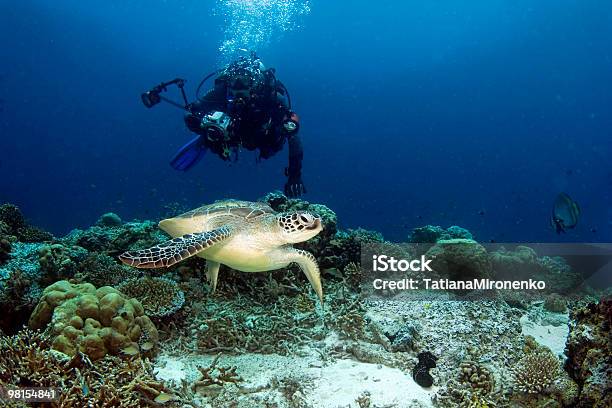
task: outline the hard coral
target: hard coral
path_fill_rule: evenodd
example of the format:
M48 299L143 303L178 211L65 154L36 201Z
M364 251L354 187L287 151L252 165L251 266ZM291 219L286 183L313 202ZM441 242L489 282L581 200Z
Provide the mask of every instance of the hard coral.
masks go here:
M560 365L558 359L551 351L541 351L529 353L522 358L513 369L514 375L514 381L518 390L524 393L535 394L539 394L548 392L553 384L560 378Z
M169 279L156 277L143 277L145 278L130 279L119 285L117 289L128 297L138 299L143 306L145 313L151 317L162 317L171 315L178 311L183 305L185 300L184 295L177 283Z
M460 364L459 382L469 385L472 390L477 391L482 395L485 395L493 391L495 384L494 378L490 370L472 361L466 361Z
M117 227L122 225L123 223L121 219L117 214L111 212L103 214L96 223L97 226L104 227Z
M19 241L29 243L50 241L54 239L54 237L52 234L37 227L28 225L20 229L17 234Z
M78 265L78 271L75 275L75 279L81 282L88 282L97 287L102 286L112 286L114 287L120 283L137 277L139 273L136 269L121 265L113 258L105 254L99 253L91 253L85 260Z
M64 238L64 242L82 247L90 251L97 252L104 252L110 254L119 253L129 249L142 249L150 247L161 241L167 240L167 236L159 230L156 223L149 221L143 222L133 222L111 227L92 226L86 230L73 230Z
M23 215L19 208L12 204L4 204L0 206L0 232L3 234L15 236L20 242L39 242L51 240L53 239L53 235L36 227L27 224Z
M22 228L26 226L25 220L23 215L18 207L12 204L7 203L0 206L0 221L6 224L10 229L11 235L17 235L17 232Z
M566 368L570 375L580 386L580 392L578 406L583 407L607 407L612 406L612 394L610 394L610 380L612 376L612 362L609 358L612 354L612 344L610 336L612 325L612 300L608 299L596 303L592 303L571 313L570 332L566 347L566 353L568 357L566 364Z
M107 286L98 289L88 283L74 285L66 281L59 281L45 289L40 302L30 317L29 326L35 329L45 328L51 322L49 329L54 336L52 348L72 356L79 352L86 353L91 359L99 359L108 354L116 354L137 352L140 344L146 350L151 348L150 343L157 343L158 333L151 321L144 313L142 306L138 300L125 298L119 291Z
M544 308L549 311L557 313L565 313L567 310L567 303L565 299L559 295L554 293L547 296L544 302Z
M467 230L458 226L452 226L447 229L445 229L439 226L427 225L426 226L413 229L409 238L409 242L417 244L428 243L433 244L440 240L457 239L473 239L472 234Z
M39 256L39 262L41 270L46 275L49 280L53 281L64 278L71 278L77 272L77 265L71 256L72 254L70 249L60 244L54 244L41 247L38 252Z
M7 239L0 237L0 264L2 264L6 262L10 257L10 253L12 249L12 247L10 243Z
M451 239L449 240L440 240L431 248L427 252L425 257L432 260L431 266L435 273L443 277L453 280L464 280L486 278L491 277L492 271L491 264L486 249L481 245L475 241L466 239Z
M163 385L153 379L152 370L149 364L138 357L123 359L107 356L100 360L92 362L83 353L77 353L71 358L51 350L51 338L45 333L25 329L12 336L0 336L0 386L21 387L43 387L60 389L60 394L52 406L71 407L97 406L102 407L134 408L146 406L159 406L153 401L165 392Z

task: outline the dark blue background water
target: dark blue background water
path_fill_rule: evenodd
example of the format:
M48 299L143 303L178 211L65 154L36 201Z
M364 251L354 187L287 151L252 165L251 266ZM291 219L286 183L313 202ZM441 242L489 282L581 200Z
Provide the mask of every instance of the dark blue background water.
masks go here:
M537 241L612 241L612 17L610 1L419 1L335 2L315 1L302 29L289 33L258 52L290 89L296 111L301 115L305 149L304 176L310 201L325 203L338 213L342 226L377 229L393 240L405 239L411 228L426 224L461 225L475 232L478 239ZM244 152L239 163L229 165L210 155L190 173L176 173L167 161L190 136L183 123L181 112L165 104L148 111L139 100L140 93L158 82L180 76L187 79L191 94L201 77L216 67L223 20L212 15L210 1L60 1L3 2L0 11L0 176L0 201L16 202L34 223L61 234L76 226L90 226L102 212L115 211L125 219L162 217L176 202L187 209L221 198L255 199L283 186L286 151L259 165L253 153ZM555 195L564 190L580 203L584 214L577 229L560 239L548 228L548 217Z

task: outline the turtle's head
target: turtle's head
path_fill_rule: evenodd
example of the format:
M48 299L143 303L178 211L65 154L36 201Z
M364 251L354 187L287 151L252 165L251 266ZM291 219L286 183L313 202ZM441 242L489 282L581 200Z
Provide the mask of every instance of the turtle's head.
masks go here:
M277 220L281 231L281 235L287 243L296 243L306 241L315 236L323 229L320 217L311 213L303 211L298 211L294 212L289 212L278 215Z

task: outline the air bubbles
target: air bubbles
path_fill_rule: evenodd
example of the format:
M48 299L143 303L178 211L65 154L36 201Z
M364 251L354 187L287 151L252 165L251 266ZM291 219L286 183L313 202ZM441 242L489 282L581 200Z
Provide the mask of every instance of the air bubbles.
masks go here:
M244 50L252 50L257 51L271 42L279 38L286 32L298 28L302 16L307 15L310 11L309 0L217 0L215 12L224 18L223 41L219 48L221 55L222 63L226 63L244 54Z

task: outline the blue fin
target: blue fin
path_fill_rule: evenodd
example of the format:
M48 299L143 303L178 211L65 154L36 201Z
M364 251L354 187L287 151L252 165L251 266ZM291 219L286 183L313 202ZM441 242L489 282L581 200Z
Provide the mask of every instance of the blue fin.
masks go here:
M202 136L198 136L193 139L182 147L179 150L169 164L176 170L181 171L187 171L201 160L207 150L206 146L204 145Z

